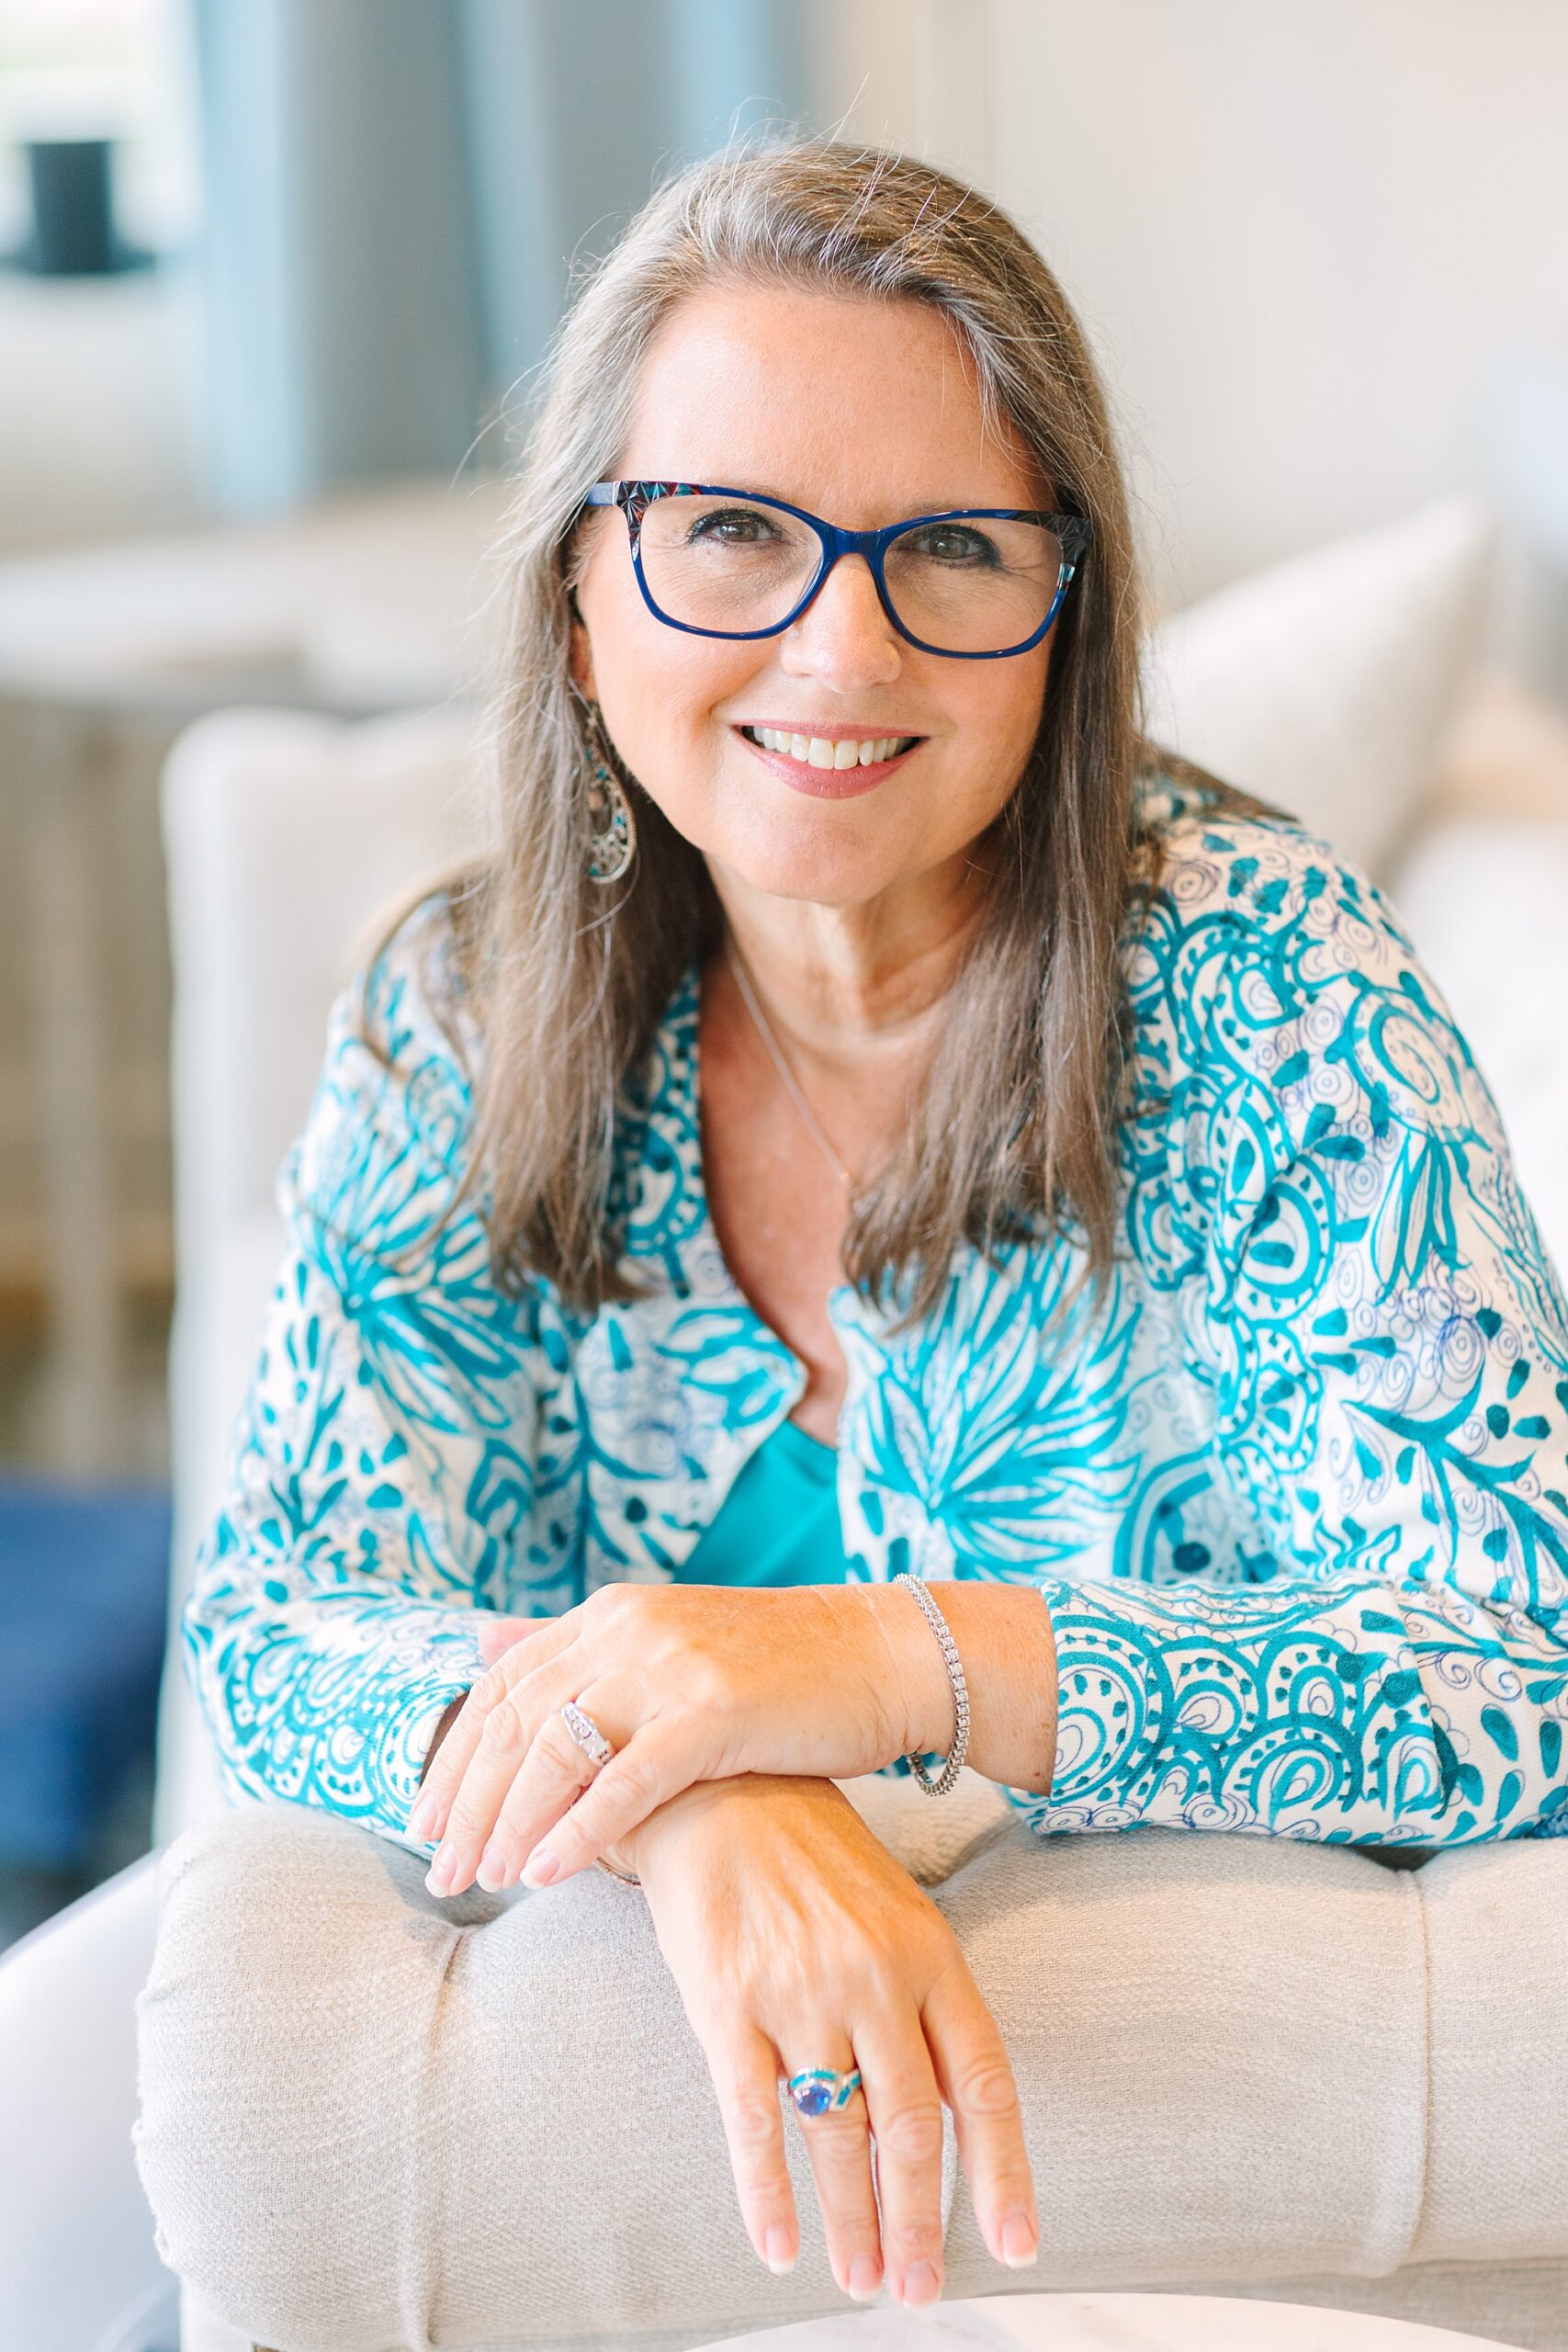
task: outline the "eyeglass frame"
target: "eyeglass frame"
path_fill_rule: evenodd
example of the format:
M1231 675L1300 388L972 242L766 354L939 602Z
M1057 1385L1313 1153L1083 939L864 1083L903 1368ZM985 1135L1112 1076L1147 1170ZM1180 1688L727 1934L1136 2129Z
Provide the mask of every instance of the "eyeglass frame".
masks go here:
M634 572L645 604L660 623L682 632L733 641L754 641L781 634L806 612L843 555L861 554L868 565L883 611L897 634L917 650L953 660L1011 659L1034 649L1050 631L1093 535L1089 517L1029 510L969 508L919 515L875 530L849 530L781 499L728 486L652 479L611 479L593 483L578 512L618 506L626 515ZM812 527L823 549L821 561L803 595L781 620L764 628L741 632L706 628L672 618L659 606L646 580L641 553L641 524L648 508L659 499L695 495L728 497L784 513ZM1049 527L1060 541L1063 559L1056 591L1043 621L1029 638L1010 647L977 651L964 651L933 645L917 638L898 615L886 582L885 553L896 539L928 524L971 519L1017 520Z

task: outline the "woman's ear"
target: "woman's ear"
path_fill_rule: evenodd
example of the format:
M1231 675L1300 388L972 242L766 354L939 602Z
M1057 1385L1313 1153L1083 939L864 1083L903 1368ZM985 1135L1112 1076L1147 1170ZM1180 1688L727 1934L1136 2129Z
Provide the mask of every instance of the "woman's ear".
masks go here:
M586 627L581 617L574 590L570 599L572 616L570 642L569 662L570 673L573 683L587 701L596 700L592 649Z

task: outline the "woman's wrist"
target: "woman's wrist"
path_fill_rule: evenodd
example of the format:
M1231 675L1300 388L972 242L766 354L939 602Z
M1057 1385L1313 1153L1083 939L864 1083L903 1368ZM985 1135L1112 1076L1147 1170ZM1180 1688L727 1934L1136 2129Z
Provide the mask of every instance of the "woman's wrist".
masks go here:
M887 1762L901 1755L947 1752L954 1734L953 1688L940 1648L919 1608L908 1593L890 1583L859 1586L852 1589L870 1610L886 1653L892 1697L889 1712L896 1724L895 1744ZM947 1586L933 1589L938 1603Z
M655 1884L685 1846L723 1826L724 1835L732 1835L735 1821L793 1795L849 1804L831 1781L807 1775L742 1774L694 1783L660 1806L605 1852L616 1868L634 1871L647 1884Z
M699 1781L654 1810L638 1824L605 1847L603 1858L613 1870L646 1882L654 1874L656 1850L670 1842L670 1834L678 1825L678 1818L683 1810L690 1814L703 1792L717 1784Z
M969 1765L990 1780L1041 1794L1048 1793L1054 1767L1056 1708L1055 1651L1049 1611L1038 1589L978 1579L935 1582L928 1589L948 1624L962 1660L970 1704ZM917 1601L905 1590L892 1584L860 1588L868 1597L888 1651L904 1726L902 1753L948 1754L954 1736L954 1692L939 1645Z

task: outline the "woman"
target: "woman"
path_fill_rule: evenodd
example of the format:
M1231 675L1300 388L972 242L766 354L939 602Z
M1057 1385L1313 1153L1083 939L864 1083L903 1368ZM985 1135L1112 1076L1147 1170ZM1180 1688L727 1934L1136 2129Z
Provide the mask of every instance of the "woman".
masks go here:
M966 1758L1043 1834L1153 1824L1393 1845L1537 1835L1566 1822L1568 1314L1465 1045L1380 894L1297 824L1155 752L1136 730L1134 594L1125 503L1095 371L1060 288L1013 226L967 189L908 160L808 144L717 159L654 199L568 319L503 551L516 611L495 731L504 822L493 861L403 921L337 1015L317 1103L285 1175L293 1237L225 1499L185 1623L189 1659L233 1792L324 1806L434 1854L432 1891L557 1883L593 1860L639 1883L713 2074L750 2242L775 2270L796 2255L777 2082L801 2112L840 2285L918 2305L941 2292L940 2103L950 2105L985 2242L1008 2265L1034 2259L1035 2208L1008 2058L949 1928L833 1783L899 1762L942 1791Z

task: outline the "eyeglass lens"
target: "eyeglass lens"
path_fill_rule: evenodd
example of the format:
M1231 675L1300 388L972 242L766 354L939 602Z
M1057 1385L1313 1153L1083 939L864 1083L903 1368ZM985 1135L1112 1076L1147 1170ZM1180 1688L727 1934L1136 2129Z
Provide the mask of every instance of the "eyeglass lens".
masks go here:
M805 595L822 560L822 542L812 526L773 508L727 497L698 495L660 498L646 509L639 535L644 578L652 601L669 619L697 629L741 635L779 626ZM913 526L886 546L884 570L889 600L909 635L943 651L981 653L1006 650L1026 642L1043 627L1057 592L1064 562L1059 539L1043 525L995 518L949 517Z

